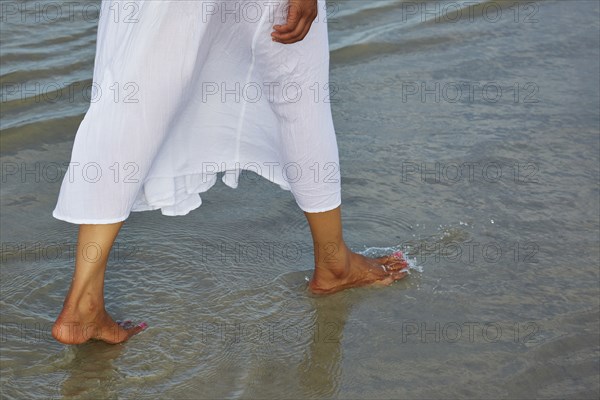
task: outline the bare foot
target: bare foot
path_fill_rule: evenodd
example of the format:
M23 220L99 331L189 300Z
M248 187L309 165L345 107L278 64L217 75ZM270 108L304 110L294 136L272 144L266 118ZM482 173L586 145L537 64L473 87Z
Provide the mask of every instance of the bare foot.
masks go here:
M344 245L346 254L341 258L347 260L343 264L325 267L317 266L314 274L308 285L309 290L314 294L329 294L337 292L344 289L369 285L380 286L387 286L394 282L407 276L408 264L403 255L400 251L382 257L370 258L351 251Z
M73 307L65 306L53 326L52 331L52 336L58 341L64 344L81 344L86 342L91 339L103 341L111 344L115 344L124 342L134 335L144 330L148 325L144 322L134 325L131 321L115 322L104 309L103 307L99 310L90 310L89 307L87 312L80 312Z

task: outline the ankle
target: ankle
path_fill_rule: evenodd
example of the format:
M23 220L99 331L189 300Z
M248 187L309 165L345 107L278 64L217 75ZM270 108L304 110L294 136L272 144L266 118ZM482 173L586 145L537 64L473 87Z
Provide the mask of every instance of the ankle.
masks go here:
M315 267L315 278L325 278L329 279L332 278L337 279L345 277L349 273L350 269L352 252L343 242L338 246L338 250L333 254L327 254L329 255L316 262Z
M99 301L88 299L67 299L64 304L62 314L66 313L73 315L93 317L103 314L105 311L105 309L103 301Z

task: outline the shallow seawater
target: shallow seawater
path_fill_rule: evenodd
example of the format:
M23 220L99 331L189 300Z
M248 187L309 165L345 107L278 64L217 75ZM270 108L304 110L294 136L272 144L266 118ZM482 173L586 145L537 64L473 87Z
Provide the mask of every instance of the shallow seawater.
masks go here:
M238 188L232 189L220 182L202 196L202 206L185 216L167 217L156 211L133 213L120 232L110 257L105 289L108 311L116 318L148 322L149 328L122 346L92 342L79 346L64 346L51 339L50 326L59 312L71 278L77 227L51 217L61 180L56 167L68 162L74 135L88 105L80 90L54 101L8 90L8 84L35 84L79 88L91 82L97 17L89 7L87 18L33 24L9 16L2 20L1 72L2 230L0 378L2 398L173 398L295 398L435 399L458 398L597 398L599 394L599 178L600 98L599 3L595 1L500 1L469 2L347 1L329 2L332 103L341 161L344 236L351 249L374 257L402 249L411 260L410 276L387 287L354 289L321 298L306 293L306 278L311 276L313 260L309 227L290 193L253 174L243 174Z

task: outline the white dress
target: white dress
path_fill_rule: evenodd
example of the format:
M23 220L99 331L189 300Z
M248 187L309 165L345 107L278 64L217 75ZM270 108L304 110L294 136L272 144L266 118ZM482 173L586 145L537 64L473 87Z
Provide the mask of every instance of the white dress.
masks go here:
M319 15L304 40L291 44L272 42L273 25L286 23L288 0L103 0L101 4L90 106L76 133L69 166L63 179L53 217L75 224L105 224L126 220L130 212L160 209L163 215L184 215L202 205L200 194L216 184L218 172L225 171L221 180L230 187L236 188L241 170L252 171L291 192L299 207L305 212L321 212L334 209L341 204L340 175L337 143L331 113L329 91L329 52L325 0L319 0Z

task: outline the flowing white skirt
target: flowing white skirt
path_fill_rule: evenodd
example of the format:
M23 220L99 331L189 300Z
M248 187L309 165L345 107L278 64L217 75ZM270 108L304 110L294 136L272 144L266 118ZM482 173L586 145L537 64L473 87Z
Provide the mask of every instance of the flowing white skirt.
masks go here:
M160 209L163 215L184 215L202 205L200 194L216 184L218 172L224 171L222 182L236 189L240 171L252 171L291 192L299 207L305 212L321 212L333 209L341 204L340 174L337 143L330 109L329 52L325 0L319 0L319 15L304 40L293 44L281 44L271 40L272 26L286 21L288 0L122 0L103 0L101 4L90 106L76 133L69 166L63 179L53 217L75 224L100 224L124 221L131 212Z

